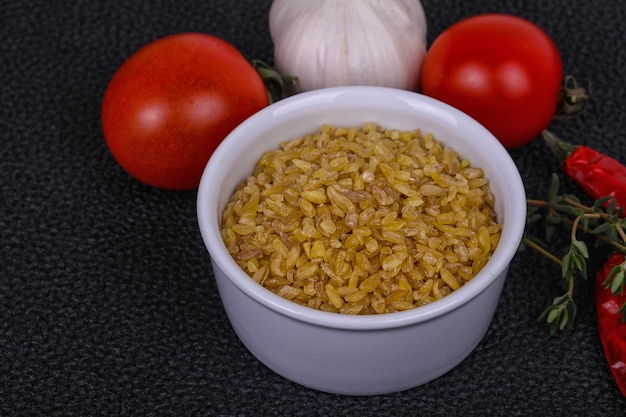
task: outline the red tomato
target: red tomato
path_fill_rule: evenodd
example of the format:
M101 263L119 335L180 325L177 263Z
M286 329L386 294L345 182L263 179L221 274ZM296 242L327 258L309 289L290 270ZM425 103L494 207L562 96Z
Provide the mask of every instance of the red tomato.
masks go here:
M102 105L101 123L106 142L113 156L130 175L143 182L159 188L183 190L196 188L208 159L221 141L242 121L269 104L266 88L258 73L234 46L214 36L198 33L187 33L168 36L146 45L131 56L115 73L106 90Z
M423 93L447 103L465 112L481 123L497 137L505 147L510 148L521 146L536 138L551 122L555 114L563 75L562 62L554 42L536 25L522 18L501 14L487 14L468 18L453 25L446 30L433 42L423 64L422 75L422 85Z

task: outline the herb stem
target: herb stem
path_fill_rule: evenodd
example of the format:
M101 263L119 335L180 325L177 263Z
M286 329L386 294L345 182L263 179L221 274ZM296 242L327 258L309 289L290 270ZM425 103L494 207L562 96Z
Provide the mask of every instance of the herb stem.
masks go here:
M616 223L615 228L616 226L616 230L620 236L622 240L622 241L626 242L626 234L620 223ZM626 247L620 245L622 250L622 251L626 251Z
M608 244L622 253L626 253L626 221L622 217L624 209L620 208L616 211L615 203L608 204L612 197L604 197L596 200L588 206L580 202L574 195L558 195L559 182L558 176L553 175L546 200L527 199L527 206L530 208L526 223L533 223L542 218L544 219L546 240L550 238L557 224L568 228L570 240L567 250L561 259L553 255L547 245L536 239L524 236L523 241L524 245L529 247L561 266L561 275L568 292L554 299L551 304L539 315L539 320L547 322L550 327L550 335L573 325L577 310L574 295L578 275L587 279L587 261L589 257L589 250L586 242L577 238L582 233L599 243ZM614 294L623 292L625 287L624 268L626 261L622 261L621 271L612 273L604 284ZM626 321L626 301L620 308ZM539 208L546 214L537 214Z
M623 245L614 240L610 239L602 235L596 236L596 238L601 241L610 245L623 252L626 252L626 246ZM582 231L587 233L591 233L591 231L584 228L580 223L577 227ZM563 218L563 221L571 225L575 224L571 219L567 218ZM624 233L623 229L617 224L616 228L620 228L618 230L622 229L621 235L622 239L626 236L623 235Z
M567 204L580 209L584 211L585 212L591 212L592 210L591 208L580 203L574 200L573 200L567 196L563 196L562 201Z
M559 265L563 264L562 263L561 259L560 259L542 247L531 240L527 238L523 238L523 240L524 244L525 244L541 254Z
M572 276L569 280L568 289L568 293L571 299L572 297L573 299L574 287L574 279Z
M550 205L549 202L542 200L531 199L527 199L527 205L538 207L546 208L551 206Z
M576 235L577 229L578 231L580 221L582 218L582 216L579 216L575 218L572 224L571 233L571 241L574 242L577 240Z
M555 205L543 200L527 199L527 205L542 208L547 208L552 215L560 217L565 222L573 226L572 235L574 238L575 234L575 230L578 229L586 233L590 233L592 232L579 224L581 216L579 216L573 221L569 218L562 216L556 208L563 207L563 205ZM610 217L604 213L593 213L592 209L571 199L566 196L564 196L561 201L566 202L568 205L573 206L585 212L584 217L595 218L606 220ZM612 239L610 239L605 236L599 235L596 238L612 246L618 250L626 253L626 246ZM623 242L626 242L626 232L619 222L614 225ZM546 252L544 248L542 253Z

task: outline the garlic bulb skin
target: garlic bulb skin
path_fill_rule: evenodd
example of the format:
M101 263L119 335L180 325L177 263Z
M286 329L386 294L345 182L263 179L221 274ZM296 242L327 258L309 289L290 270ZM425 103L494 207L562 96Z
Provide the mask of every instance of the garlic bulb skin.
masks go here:
M269 13L269 27L274 46L274 65L280 73L298 77L296 93L326 87L348 85L372 85L398 88L416 91L419 87L421 66L426 54L426 38L427 26L424 10L419 0L274 0Z

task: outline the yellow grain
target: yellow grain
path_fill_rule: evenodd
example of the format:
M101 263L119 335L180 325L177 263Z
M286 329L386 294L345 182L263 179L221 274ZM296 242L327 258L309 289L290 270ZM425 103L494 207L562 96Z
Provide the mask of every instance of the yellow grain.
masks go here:
M494 210L495 199L484 172L427 133L385 129L375 123L367 123L359 127L322 125L319 131L282 143L279 148L263 153L253 173L238 186L224 209L220 231L226 247L241 268L257 282L285 298L312 308L342 314L380 314L406 310L430 303L459 289L485 266L499 242L502 227L497 221Z

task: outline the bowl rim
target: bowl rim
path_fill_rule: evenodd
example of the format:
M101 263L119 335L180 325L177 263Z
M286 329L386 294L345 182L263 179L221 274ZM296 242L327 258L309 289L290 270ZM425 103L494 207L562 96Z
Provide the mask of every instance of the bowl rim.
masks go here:
M475 120L461 111L438 100L419 93L387 87L365 86L347 86L326 88L297 94L272 104L251 116L233 130L216 149L205 167L197 192L197 219L202 239L209 253L212 266L220 268L232 284L253 300L278 313L310 324L339 329L366 330L396 328L430 320L454 310L475 298L495 282L498 276L506 272L522 238L526 218L525 189L519 172L509 153L489 131ZM491 152L497 156L497 164L506 170L507 183L505 188L509 197L516 201L506 207L502 231L508 235L511 243L505 244L501 241L487 264L471 281L442 299L411 310L377 315L362 315L354 316L322 311L301 305L277 295L251 279L236 263L228 252L219 232L219 220L224 207L217 207L217 198L210 198L220 184L215 181L239 137L254 133L268 119L278 119L289 114L290 109L306 106L318 107L332 102L338 97L347 95L364 98L390 95L403 101L409 106L418 109L432 109L444 113L479 133Z

